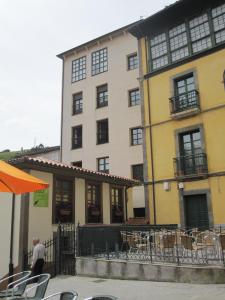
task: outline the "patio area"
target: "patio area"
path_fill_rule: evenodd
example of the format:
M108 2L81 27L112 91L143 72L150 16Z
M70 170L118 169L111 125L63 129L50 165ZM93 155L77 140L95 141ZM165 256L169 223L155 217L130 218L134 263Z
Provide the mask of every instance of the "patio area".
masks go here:
M205 285L173 283L150 282L127 280L119 280L72 276L58 276L50 281L47 291L47 295L51 294L51 293L63 290L76 290L79 296L78 300L92 295L105 294L110 294L116 296L122 300L150 299L153 300L187 300L211 300L215 298L218 300L224 299L225 289L225 285Z

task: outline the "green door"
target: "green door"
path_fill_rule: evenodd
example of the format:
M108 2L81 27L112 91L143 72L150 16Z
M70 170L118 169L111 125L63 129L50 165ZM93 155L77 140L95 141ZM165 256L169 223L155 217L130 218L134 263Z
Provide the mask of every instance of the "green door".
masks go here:
M184 196L184 200L185 218L186 227L189 228L200 228L205 229L209 228L209 223L208 210L207 199L206 194L202 194L198 195L194 195Z

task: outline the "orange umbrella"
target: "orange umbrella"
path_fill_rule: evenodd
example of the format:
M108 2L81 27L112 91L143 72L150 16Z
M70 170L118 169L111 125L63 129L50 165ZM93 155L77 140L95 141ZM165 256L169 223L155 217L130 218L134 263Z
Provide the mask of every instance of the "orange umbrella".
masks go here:
M0 161L0 192L13 192L12 203L12 211L11 228L10 251L9 274L9 275L13 274L13 262L12 258L13 254L13 244L14 226L14 222L15 200L15 194L19 194L37 191L38 190L42 190L48 188L49 184L48 184L41 180L10 165L4 161Z

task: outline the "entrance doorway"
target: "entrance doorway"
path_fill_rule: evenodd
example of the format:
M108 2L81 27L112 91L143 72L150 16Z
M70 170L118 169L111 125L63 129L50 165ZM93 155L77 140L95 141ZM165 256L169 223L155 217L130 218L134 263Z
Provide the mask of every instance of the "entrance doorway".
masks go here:
M205 194L201 194L197 195L190 195L184 196L184 200L185 220L185 224L187 228L198 228L205 229L209 228L209 216L208 212L207 195Z

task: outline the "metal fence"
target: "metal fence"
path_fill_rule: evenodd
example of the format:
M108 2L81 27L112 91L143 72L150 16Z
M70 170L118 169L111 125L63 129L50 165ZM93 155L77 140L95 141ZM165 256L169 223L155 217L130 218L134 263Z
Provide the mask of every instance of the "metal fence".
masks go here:
M52 277L56 276L57 272L57 239L55 236L54 238L47 240L44 242L43 243L46 249L45 259L45 263L43 269L44 272L49 273L50 273ZM32 263L33 251L33 249L24 254L24 262L23 266L24 270L29 270Z
M148 261L152 263L162 263L182 265L224 265L225 235L225 231L220 228L213 228L209 230L191 229L177 229L176 225L164 226L163 225L154 227L147 225L128 225L126 226L104 226L98 227L86 226L77 228L78 232L77 256L84 256L97 258L138 261Z

